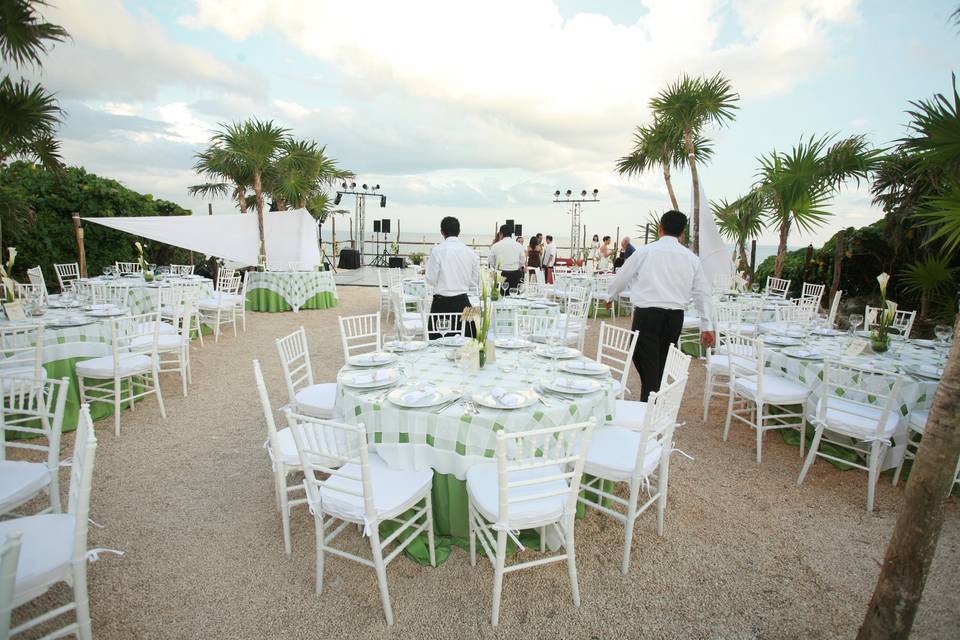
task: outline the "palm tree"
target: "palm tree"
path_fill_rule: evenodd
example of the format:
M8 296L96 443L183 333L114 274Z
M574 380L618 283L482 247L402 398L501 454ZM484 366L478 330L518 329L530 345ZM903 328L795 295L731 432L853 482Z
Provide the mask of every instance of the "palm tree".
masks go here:
M747 241L757 238L762 233L764 226L764 217L761 199L753 194L749 194L736 200L731 203L724 199L710 202L710 206L717 222L719 231L722 236L735 242L739 258L739 270L744 273L749 272L749 263L747 258L746 245Z
M693 252L699 253L700 192L695 139L705 126L711 124L722 126L733 120L739 97L732 89L731 82L718 73L711 78L683 76L651 99L649 104L655 118L682 138L691 173L693 190L692 239Z
M324 189L338 181L353 177L353 173L339 168L335 160L325 155L325 147L320 147L313 141L288 139L281 144L278 157L265 179L265 188L271 195L277 210L283 210L290 206L297 208L308 208L308 202L325 193Z
M655 119L651 126L639 126L634 133L634 146L631 152L617 161L616 167L619 174L628 176L637 175L659 168L662 172L673 210L679 210L679 205L672 185L671 166L682 167L686 165L687 156L682 137L674 129ZM709 141L696 133L694 142L697 163L706 162L712 157L713 151Z
M6 74L0 81L0 164L10 158L21 157L33 159L49 169L59 171L63 168L58 142L54 136L63 114L55 98L40 85L32 85L24 79L14 80ZM18 67L42 64L41 55L46 53L54 43L63 41L70 35L61 26L45 22L35 9L47 3L34 0L4 0L0 6L0 60Z
M831 145L832 136L812 137L802 140L788 153L773 151L759 158L761 166L758 181L751 196L759 199L766 214L768 225L778 227L779 241L774 271L775 277L781 277L790 233L794 226L805 232L810 232L825 223L832 213L826 209L835 193L848 181L865 179L877 164L880 152L869 148L863 135L845 138Z
M237 202L241 213L247 213L249 206L247 196L252 184L252 174L247 166L228 153L216 143L211 145L195 155L196 161L193 169L200 175L208 178L208 182L188 187L188 194L195 196L228 196Z

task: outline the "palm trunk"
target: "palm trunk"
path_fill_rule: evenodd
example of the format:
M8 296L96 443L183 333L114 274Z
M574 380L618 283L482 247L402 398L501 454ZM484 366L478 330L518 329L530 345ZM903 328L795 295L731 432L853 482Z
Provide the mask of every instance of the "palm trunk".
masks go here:
M663 161L662 163L663 175L666 186L673 210L679 210L679 205L672 185L670 165L669 161Z
M782 219L779 232L779 241L775 264L774 277L781 278L783 270L785 258L787 250L787 240L789 235L790 225L789 214L786 214Z
M693 130L689 128L684 131L684 138L690 169L693 186L692 239L692 251L699 256L700 214L700 193L698 171L695 155L695 149L693 143Z
M746 240L743 236L739 240L739 259L740 263L739 267L742 272L746 274L748 270L748 263L746 251Z
M857 636L857 640L906 639L909 635L918 607L943 523L945 506L953 480L960 450L960 340L954 340L942 379L937 389L921 445L915 458L905 492L904 504L898 516L876 587L863 623ZM960 333L960 319L954 331Z
M263 196L260 171L255 169L253 175L253 183L258 220L259 244L259 262L264 268L266 265L266 256L265 235L263 203Z
M242 191L239 187L235 193L237 197L240 210L240 212L244 214L248 212L248 207L246 199L246 189L242 189Z

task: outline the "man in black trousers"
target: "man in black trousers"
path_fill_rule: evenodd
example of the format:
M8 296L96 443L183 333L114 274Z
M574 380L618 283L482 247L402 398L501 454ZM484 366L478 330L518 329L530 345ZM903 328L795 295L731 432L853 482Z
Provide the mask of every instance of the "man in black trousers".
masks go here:
M441 234L445 240L433 247L426 268L426 280L434 292L430 313L459 313L471 306L468 291L471 285L479 285L479 256L459 239L460 224L457 218L448 215L441 220ZM473 336L473 325L467 327L467 334Z
M517 289L524 277L523 266L525 251L524 246L515 241L512 237L512 228L507 225L500 225L500 240L491 246L488 260L490 267L499 270L504 279L509 285L509 289Z
M705 346L713 345L711 290L698 257L678 242L687 224L687 217L679 211L671 210L663 214L660 221L660 239L637 250L625 261L609 286L610 295L615 296L625 290L629 291L632 304L635 308L632 329L640 332L632 360L641 378L641 401L646 402L650 393L659 389L670 344L676 344L682 329L685 308L691 298L699 311L701 319L701 343Z

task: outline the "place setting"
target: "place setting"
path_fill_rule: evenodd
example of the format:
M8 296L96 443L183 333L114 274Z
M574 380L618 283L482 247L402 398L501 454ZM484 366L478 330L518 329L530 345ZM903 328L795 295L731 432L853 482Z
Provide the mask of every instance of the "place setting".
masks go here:
M396 362L398 358L395 353L378 351L351 356L347 361L350 366L357 367L379 367Z

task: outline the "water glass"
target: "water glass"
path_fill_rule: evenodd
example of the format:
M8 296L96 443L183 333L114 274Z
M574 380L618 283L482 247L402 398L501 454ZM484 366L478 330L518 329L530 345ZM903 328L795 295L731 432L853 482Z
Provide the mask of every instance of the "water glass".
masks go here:
M935 325L934 333L939 343L945 346L952 340L953 334L953 327L945 324Z
M863 315L859 314L851 314L849 317L849 330L851 334L855 333L864 320Z

